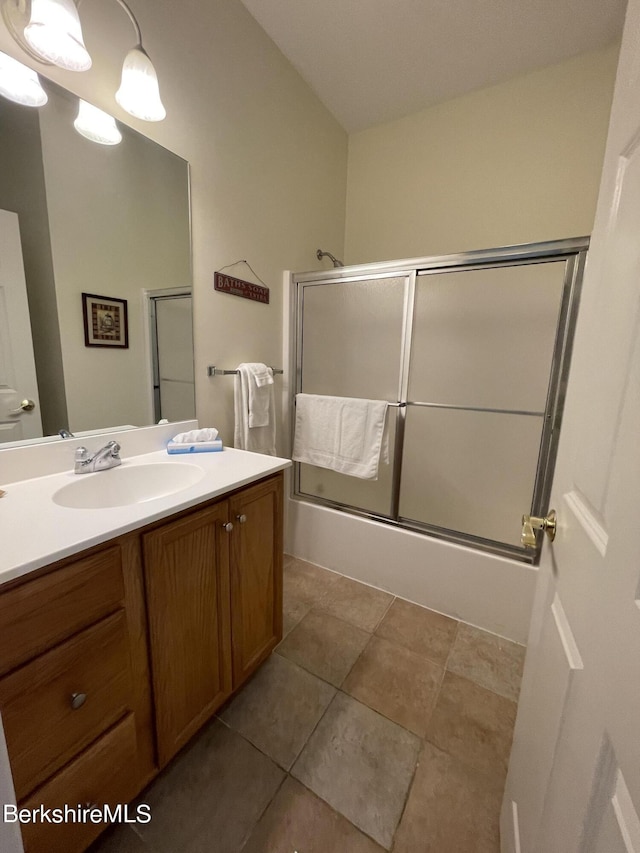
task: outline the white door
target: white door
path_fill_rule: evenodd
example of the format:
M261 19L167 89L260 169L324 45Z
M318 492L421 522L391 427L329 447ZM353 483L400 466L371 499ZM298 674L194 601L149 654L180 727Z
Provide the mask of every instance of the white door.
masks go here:
M0 209L0 443L38 437L42 436L42 428L24 271L17 214ZM23 400L26 405L21 407Z
M155 406L155 420L166 418L171 421L185 420L195 418L195 390L193 352L193 331L192 298L190 294L180 296L157 297L152 300L155 310L155 322L157 362L154 372Z
M640 0L630 0L628 9L595 225L586 271L551 505L558 512L558 531L554 543L545 542L501 822L503 853L640 853L640 459Z

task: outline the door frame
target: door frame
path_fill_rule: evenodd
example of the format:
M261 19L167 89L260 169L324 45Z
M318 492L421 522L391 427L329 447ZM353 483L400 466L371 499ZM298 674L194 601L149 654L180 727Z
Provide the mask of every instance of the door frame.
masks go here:
M143 289L142 293L144 325L144 344L146 385L147 393L147 407L149 414L149 423L153 424L157 422L157 413L159 409L159 377L155 303L158 298L170 298L193 297L193 286L182 286L178 287L159 289Z

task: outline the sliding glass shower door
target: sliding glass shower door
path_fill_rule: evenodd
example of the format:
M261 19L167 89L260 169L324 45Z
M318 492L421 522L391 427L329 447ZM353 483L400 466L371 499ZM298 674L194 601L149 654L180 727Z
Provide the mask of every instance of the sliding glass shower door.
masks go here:
M399 513L401 518L489 540L520 545L519 513L530 512L541 445L559 314L566 273L566 261L429 273L417 277Z
M375 267L304 276L297 280L297 392L387 400L390 404L388 419L389 454L377 481L360 480L309 465L297 465L296 495L438 536L529 561L535 558L519 544L522 513L540 514L548 495L559 428L586 241L577 240L423 260L412 268L387 264L375 274Z
M387 425L388 454L380 467L379 479L375 481L363 480L307 464L299 465L299 489L306 495L391 518L394 474L394 453L398 410L397 406L403 354L403 334L410 276L392 275L384 277L348 279L335 282L325 282L305 287L299 308L304 331L300 353L299 390L311 394L386 400L396 405L389 410Z

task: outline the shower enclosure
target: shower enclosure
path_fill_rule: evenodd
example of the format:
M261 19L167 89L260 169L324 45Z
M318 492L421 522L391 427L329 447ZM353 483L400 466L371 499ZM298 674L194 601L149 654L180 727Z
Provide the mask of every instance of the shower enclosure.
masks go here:
M521 547L521 514L545 515L550 490L581 280L589 239L581 238L442 256L293 275L295 384L292 392L386 400L389 404L386 426L390 451L376 481L362 480L296 462L293 489L296 497L528 562L535 562L539 552Z

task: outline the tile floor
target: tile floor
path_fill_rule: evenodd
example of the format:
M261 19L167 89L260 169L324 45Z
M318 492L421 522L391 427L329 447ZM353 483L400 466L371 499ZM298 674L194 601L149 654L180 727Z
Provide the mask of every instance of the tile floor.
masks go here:
M285 637L270 659L139 798L152 806L151 824L111 829L92 847L92 853L421 853L499 853L498 822L525 648L295 558L285 558Z

